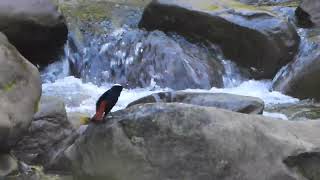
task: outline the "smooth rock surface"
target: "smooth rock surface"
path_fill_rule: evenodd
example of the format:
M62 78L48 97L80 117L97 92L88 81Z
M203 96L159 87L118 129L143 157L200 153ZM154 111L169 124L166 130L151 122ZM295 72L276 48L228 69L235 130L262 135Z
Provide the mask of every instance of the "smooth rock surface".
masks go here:
M297 51L300 38L292 25L282 18L276 16L270 12L263 10L231 0L225 0L221 1L215 0L201 0L197 1L183 0L154 0L146 7L142 18L140 22L140 27L149 30L159 29L168 32L177 32L193 39L199 39L205 41L210 41L219 45L227 59L231 59L239 64L252 70L253 77L258 78L272 78L281 67L292 60Z
M33 116L37 108L41 93L41 88L39 70L30 63L8 42L6 37L0 32L0 103L0 151L8 151L21 137L28 128L33 118Z
M231 94L219 93L198 93L178 91L179 92L163 92L150 95L137 100L129 104L128 107L138 104L151 103L160 102L164 102L169 103L176 102L189 104L202 106L213 107L224 109L237 112L249 114L262 114L264 107L264 103L261 99L253 97L235 95Z
M319 179L319 145L320 121L309 121L297 122L277 120L256 115L247 115L213 108L173 103L166 104L165 103L137 105L113 114L113 119L109 119L109 123L101 124L91 124L86 131L65 153L71 162L74 172L80 179L149 180L178 179L193 180L197 179L206 180L218 179L223 180L286 180Z

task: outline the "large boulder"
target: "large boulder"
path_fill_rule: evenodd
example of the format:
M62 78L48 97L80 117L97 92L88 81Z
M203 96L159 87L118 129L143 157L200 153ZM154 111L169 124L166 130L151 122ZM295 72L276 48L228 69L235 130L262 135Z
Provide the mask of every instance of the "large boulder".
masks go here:
M39 71L18 52L15 47L10 44L5 36L0 32L0 103L0 151L7 151L17 142L28 128L33 118L33 116L37 108L41 93L41 84Z
M52 168L52 166L56 166L56 164L59 158L59 154L72 143L76 136L75 130L73 129L72 124L68 121L65 106L62 100L58 98L52 97L42 97L39 110L36 114L27 134L18 142L14 149L14 152L19 159L29 164L38 164L42 165L46 168ZM56 168L62 169L66 168L62 163Z
M279 73L274 80L273 89L281 92L298 98L303 99L311 98L320 99L320 73L319 75L320 67L320 47L311 52L306 56L301 56L296 59L293 63L291 63L285 68L281 71Z
M149 180L177 179L194 180L198 179L207 180L217 179L222 180L286 180L319 179L319 148L320 122L314 121L295 122L272 119L257 115L249 115L222 110L214 108L172 103L137 105L113 114L113 119L109 119L109 123L101 124L90 124L86 131L65 153L71 162L74 172L80 179Z
M235 95L231 94L219 93L200 93L177 91L179 92L162 92L150 95L137 100L129 104L128 107L138 104L151 103L160 102L164 102L168 103L177 102L196 105L202 106L215 107L237 112L249 114L262 114L264 107L264 103L261 99L253 97Z
M25 57L34 64L46 65L54 60L60 52L67 38L68 31L62 14L58 12L57 7L49 0L0 0L0 31L7 35L9 40L21 53Z
M302 2L298 8L296 12L296 14L300 23L304 24L306 24L302 22L311 22L314 24L312 25L320 26L320 10L319 12L320 6L320 1L318 0L302 0Z
M140 22L140 27L150 30L159 29L167 32L171 30L192 38L208 40L221 46L224 54L227 58L235 61L239 64L252 69L254 78L272 78L281 67L291 61L296 53L299 43L299 37L293 26L283 19L275 16L271 13L264 10L260 10L254 7L230 0L221 1L215 0L201 0L197 1L183 0L169 1L171 0L154 0L146 7L142 18Z

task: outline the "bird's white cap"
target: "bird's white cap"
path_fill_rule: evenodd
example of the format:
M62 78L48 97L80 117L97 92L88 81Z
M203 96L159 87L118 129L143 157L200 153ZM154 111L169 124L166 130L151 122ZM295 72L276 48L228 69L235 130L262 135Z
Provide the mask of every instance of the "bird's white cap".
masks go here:
M112 86L121 86L122 88L122 85L120 84L115 84Z

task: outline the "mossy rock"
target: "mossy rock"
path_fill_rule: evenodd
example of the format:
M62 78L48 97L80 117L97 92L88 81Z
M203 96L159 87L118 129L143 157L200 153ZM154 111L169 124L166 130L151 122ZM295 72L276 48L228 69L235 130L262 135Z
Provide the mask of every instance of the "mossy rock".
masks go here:
M320 120L320 104L312 102L313 101L305 100L307 101L302 101L297 104L289 104L275 105L266 109L266 111L284 114L288 117L289 120L297 121L302 120Z
M117 6L128 6L139 7L141 8L147 5L147 3L151 1L149 0L98 0L94 1L90 0L76 0L72 1L60 1L59 4L60 9L67 18L67 19L72 18L79 18L79 20L86 21L98 21L107 20L111 18L113 9Z

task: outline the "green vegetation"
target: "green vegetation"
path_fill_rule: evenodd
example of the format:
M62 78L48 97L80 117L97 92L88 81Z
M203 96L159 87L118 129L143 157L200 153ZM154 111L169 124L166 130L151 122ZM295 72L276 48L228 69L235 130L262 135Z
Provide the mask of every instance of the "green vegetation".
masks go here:
M109 19L111 16L113 6L116 4L108 2L103 2L91 3L83 2L85 3L80 3L76 5L64 4L60 4L60 9L64 15L68 18L78 18L79 20L86 21L99 21L107 19Z
M39 111L40 105L40 97L36 102L34 106L34 109L35 113Z
M16 83L16 80L14 80L4 85L3 88L4 91L7 92L11 91Z

